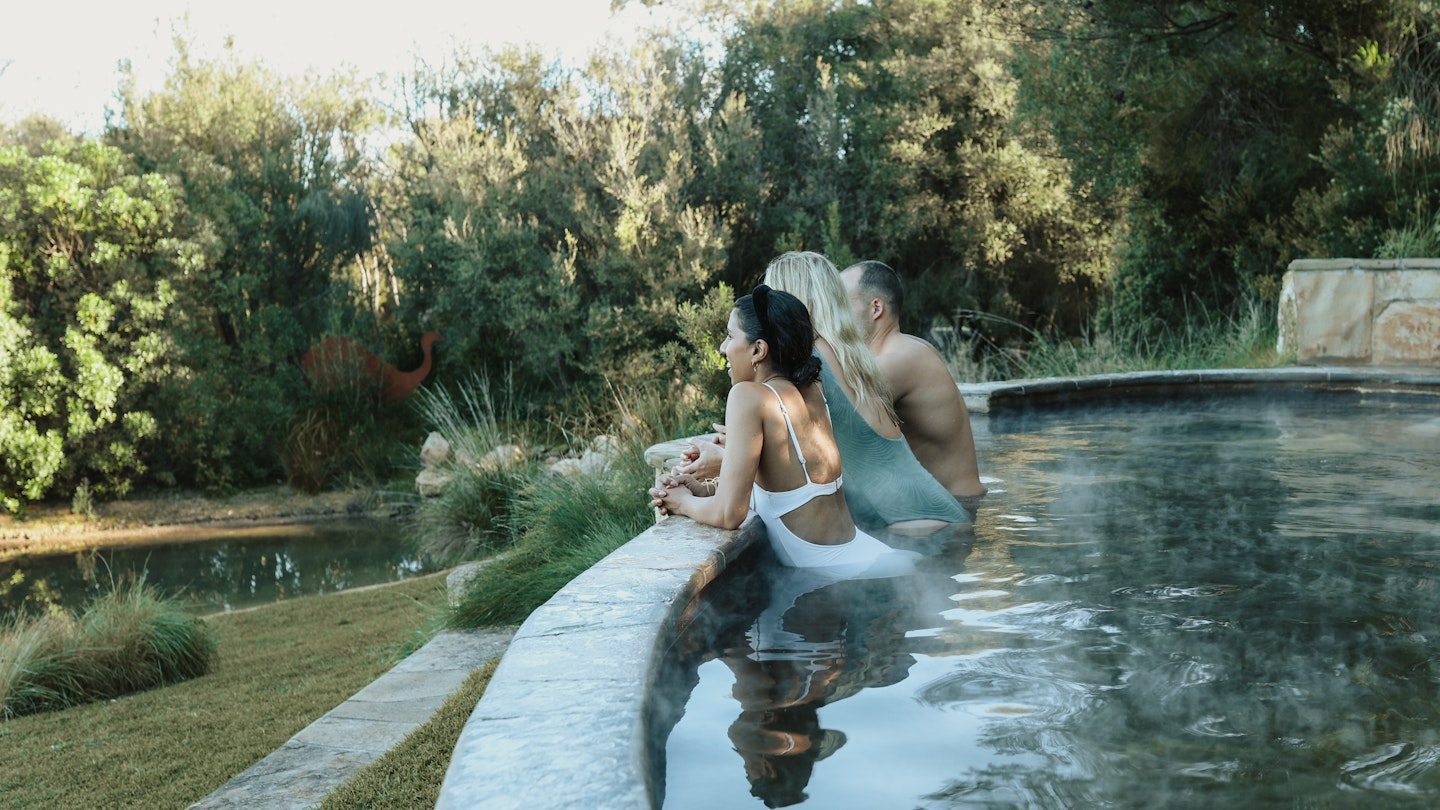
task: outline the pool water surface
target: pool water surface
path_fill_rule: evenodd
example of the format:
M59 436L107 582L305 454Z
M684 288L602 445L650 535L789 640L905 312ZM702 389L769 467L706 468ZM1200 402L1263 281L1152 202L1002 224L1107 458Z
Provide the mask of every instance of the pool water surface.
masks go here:
M670 809L797 806L864 808L1035 807L1429 807L1440 803L1440 406L1435 397L1328 393L1278 399L1245 394L1190 402L1150 402L976 417L974 426L981 467L992 488L974 528L929 544L915 574L891 579L818 584L762 558L713 584L673 648L684 711L666 741L663 794Z

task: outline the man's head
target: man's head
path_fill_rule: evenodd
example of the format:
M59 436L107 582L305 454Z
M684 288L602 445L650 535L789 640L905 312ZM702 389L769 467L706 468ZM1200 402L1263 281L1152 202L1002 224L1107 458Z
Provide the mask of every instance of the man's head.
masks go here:
M853 265L842 272L841 277L857 320L863 332L869 337L880 324L893 320L898 323L899 314L903 305L903 289L898 276L892 268L879 261L867 260Z

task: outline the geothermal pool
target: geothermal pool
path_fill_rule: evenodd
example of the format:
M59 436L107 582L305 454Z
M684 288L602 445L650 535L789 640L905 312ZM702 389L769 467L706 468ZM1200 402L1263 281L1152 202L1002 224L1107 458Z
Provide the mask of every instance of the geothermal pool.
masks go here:
M1292 396L1241 394L1183 402L1148 402L998 414L975 420L977 447L992 488L973 530L934 542L913 576L815 586L760 560L734 568L706 590L689 626L672 644L673 702L685 706L664 744L664 807L680 809L779 806L882 808L1019 807L1428 807L1440 802L1440 402L1434 395L1327 393Z

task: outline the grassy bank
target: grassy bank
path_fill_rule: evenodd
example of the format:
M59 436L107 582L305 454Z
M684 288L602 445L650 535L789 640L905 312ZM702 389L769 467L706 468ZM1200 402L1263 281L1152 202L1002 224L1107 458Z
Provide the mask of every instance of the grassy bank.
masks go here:
M444 577L435 575L380 588L283 602L243 613L224 614L208 619L218 640L219 654L211 673L191 681L99 703L0 721L0 808L184 807L204 797L382 674L409 651L422 644L437 625L444 600Z
M1023 349L1007 349L980 339L954 342L941 348L949 368L958 381L965 383L1147 371L1228 368L1268 368L1294 361L1279 355L1276 349L1277 325L1272 305L1249 303L1230 313L1200 312L1190 320L1150 335L1119 336L1112 331L1071 339L1061 339L1027 329L1030 340ZM979 313L971 313L982 322L1002 322L1003 326L1023 330L1019 324Z

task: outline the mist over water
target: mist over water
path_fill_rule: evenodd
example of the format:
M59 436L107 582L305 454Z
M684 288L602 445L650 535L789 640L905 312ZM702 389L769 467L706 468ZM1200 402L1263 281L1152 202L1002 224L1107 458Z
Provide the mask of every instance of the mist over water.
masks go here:
M908 578L833 585L776 601L771 562L714 587L676 657L693 688L666 745L666 807L715 808L806 805L840 807L1429 807L1440 801L1440 440L1434 398L1372 398L1328 393L1304 399L1221 398L1208 401L1041 412L976 420L977 449L992 489L972 533L952 538Z

